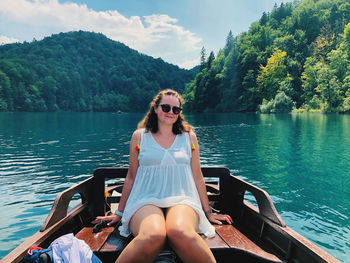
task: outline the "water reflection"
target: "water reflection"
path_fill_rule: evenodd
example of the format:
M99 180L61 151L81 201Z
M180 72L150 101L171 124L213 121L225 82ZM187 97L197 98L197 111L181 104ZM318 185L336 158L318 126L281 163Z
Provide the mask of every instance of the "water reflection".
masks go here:
M317 244L342 261L346 262L346 255L350 253L350 216L350 115L294 114L269 115L247 114L195 114L186 116L187 120L193 125L199 140L202 165L229 167L232 173L268 191L282 217L288 225ZM129 142L132 133L143 114L83 113L0 113L0 209L2 216L0 223L0 258L29 236L38 230L49 211L57 193L90 176L95 168L102 166L127 166Z
M261 115L253 114L224 114L220 115L193 116L192 120L195 124L202 149L201 153L204 164L218 164L228 166L233 173L263 188L269 192L278 210L288 225L320 246L333 255L345 262L350 260L345 256L350 252L349 236L350 228L349 210L350 206L350 116L346 115L300 114Z

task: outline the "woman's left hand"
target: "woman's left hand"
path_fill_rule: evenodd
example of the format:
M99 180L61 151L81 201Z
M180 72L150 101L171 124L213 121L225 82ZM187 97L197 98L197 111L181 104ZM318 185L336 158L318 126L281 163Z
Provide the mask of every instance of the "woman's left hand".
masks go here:
M101 221L105 221L107 222L107 226L111 226L119 221L122 218L118 215L114 214L113 215L105 216L101 216L95 217L97 218L90 223L94 224L99 223Z
M212 223L221 225L223 220L223 222L227 222L228 224L232 224L233 222L232 218L228 215L224 214L210 213L208 213L207 216L208 220Z

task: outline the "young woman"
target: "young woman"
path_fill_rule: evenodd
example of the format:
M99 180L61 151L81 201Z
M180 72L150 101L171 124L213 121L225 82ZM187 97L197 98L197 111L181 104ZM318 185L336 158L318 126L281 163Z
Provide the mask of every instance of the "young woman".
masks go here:
M150 104L150 108L143 120L139 123L138 128L133 134L130 144L130 163L118 209L113 216L98 217L99 220L106 220L111 225L121 220L122 224L119 228L121 235L126 236L132 233L134 238L123 251L116 262L153 262L167 240L183 262L215 262L215 258L204 240L198 233L202 233L209 238L215 236L215 229L210 223L220 224L224 221L232 223L230 216L213 213L210 207L203 177L200 166L199 148L195 133L191 129L181 113L183 100L177 92L172 90L163 90L157 94Z

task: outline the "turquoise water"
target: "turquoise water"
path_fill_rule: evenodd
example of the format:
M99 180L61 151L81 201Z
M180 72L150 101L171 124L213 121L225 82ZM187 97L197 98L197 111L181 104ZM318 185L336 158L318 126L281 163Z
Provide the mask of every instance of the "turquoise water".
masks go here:
M199 140L202 165L218 165L228 167L232 173L268 191L284 221L291 227L343 262L350 262L350 215L350 115L296 114L274 115L244 114L197 114L185 116L194 127ZM101 166L128 166L128 144L132 133L143 114L81 113L0 113L0 259L20 243L39 229L49 211L57 193L91 175L94 169Z

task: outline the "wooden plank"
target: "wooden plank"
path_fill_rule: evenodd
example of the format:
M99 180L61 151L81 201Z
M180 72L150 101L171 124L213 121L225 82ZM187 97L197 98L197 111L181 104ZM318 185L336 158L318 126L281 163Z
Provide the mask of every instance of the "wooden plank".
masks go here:
M211 238L206 238L204 239L209 247L210 249L225 248L229 248L228 244L226 244L222 238L216 233L215 237Z
M215 225L215 228L218 235L232 248L243 251L254 255L260 258L263 258L268 260L272 262L282 262L278 257L272 254L267 252L258 246L244 235L238 230L231 225Z
M84 240L91 249L91 250L95 252L100 250L100 249L104 244L110 235L114 230L114 227L110 227L102 228L101 232L95 233L91 232L93 231L93 227L85 227L76 234L75 237L79 239Z
M290 240L295 243L297 248L303 250L304 250L304 252L313 256L317 262L337 263L341 262L326 252L304 237L292 229L288 227L286 227L282 229L285 235L288 235L288 240Z

